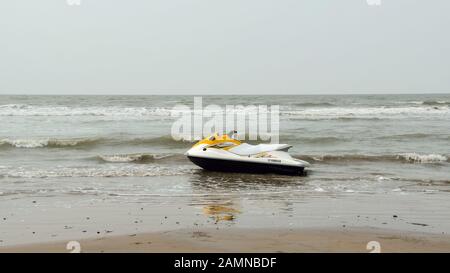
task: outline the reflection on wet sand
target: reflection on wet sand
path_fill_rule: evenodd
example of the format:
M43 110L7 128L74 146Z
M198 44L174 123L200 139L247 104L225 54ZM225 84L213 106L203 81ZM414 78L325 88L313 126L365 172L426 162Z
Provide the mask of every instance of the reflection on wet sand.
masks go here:
M215 172L202 170L198 170L197 172L193 173L189 180L194 191L207 192L228 191L226 192L235 191L250 190L255 189L260 190L266 188L280 188L304 185L305 177L297 176L289 176L270 174L263 175L257 174L227 173Z
M242 201L250 195L256 195L264 193L262 198L265 200L271 199L278 200L280 191L289 193L292 188L297 188L304 185L304 177L297 177L278 175L265 175L215 172L200 170L190 177L191 188L194 193L201 193L192 197L191 205L196 206L201 206L204 215L212 218L217 223L222 221L233 222L237 219L238 215L242 213ZM292 213L292 202L286 201L279 205L285 205L285 208L279 208L285 213Z
M240 212L240 211L232 207L232 204L228 206L220 205L210 205L203 207L203 213L207 216L213 217L216 223L222 221L233 221Z

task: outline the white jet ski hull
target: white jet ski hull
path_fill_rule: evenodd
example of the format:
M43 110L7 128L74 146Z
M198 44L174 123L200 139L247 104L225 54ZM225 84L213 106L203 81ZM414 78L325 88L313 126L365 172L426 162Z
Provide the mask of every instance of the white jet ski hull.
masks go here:
M212 171L228 172L249 173L269 173L289 175L304 175L306 171L304 170L304 166L296 165L286 165L274 163L259 162L227 159L210 158L191 156L187 156L191 161L198 166L204 169Z

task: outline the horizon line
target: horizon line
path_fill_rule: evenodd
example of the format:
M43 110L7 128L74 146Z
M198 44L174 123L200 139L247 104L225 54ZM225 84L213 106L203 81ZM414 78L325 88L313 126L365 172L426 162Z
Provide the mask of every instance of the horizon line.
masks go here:
M420 93L395 92L389 93L385 92L375 93L342 92L342 93L278 93L233 93L227 92L211 94L200 92L202 93L190 93L186 94L180 93L175 93L171 94L155 92L156 93L96 93L92 92L88 93L68 93L64 94L54 93L36 93L32 94L28 93L21 93L17 94L7 93L4 94L0 93L0 96L296 96L303 95L307 96L334 95L443 95L450 94L450 90L445 92L438 92Z

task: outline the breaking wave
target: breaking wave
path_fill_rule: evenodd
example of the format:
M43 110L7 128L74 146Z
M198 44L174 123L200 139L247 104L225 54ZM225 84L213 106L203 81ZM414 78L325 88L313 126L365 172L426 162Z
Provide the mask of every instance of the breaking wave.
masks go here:
M419 107L415 106L411 107L384 107L339 107L319 108L297 109L290 109L282 110L280 113L290 119L304 119L309 120L332 119L387 119L410 118L428 118L426 117L439 118L450 116L450 107Z
M90 146L95 145L104 141L104 138L85 138L63 139L53 139L0 139L0 146L8 146L18 148L40 148L47 147L52 148L73 147Z
M450 101L437 101L430 100L422 102L422 105L435 106L444 106L449 105L450 107Z
M86 116L109 117L142 118L154 116L161 117L171 115L171 110L166 108L158 107L131 107L111 106L97 107L99 106L79 107L57 106L39 106L19 104L10 104L6 105L0 105L0 116Z
M443 163L450 162L450 160L448 156L437 154L428 154L406 153L391 155L367 155L359 154L337 155L299 155L294 157L296 158L312 162L321 163L331 163L339 161L345 162L352 161L359 161L380 162L387 161L394 162L411 163L430 164Z
M446 115L450 115L450 102L446 101L425 101L421 104L409 106L399 105L398 107L376 106L340 107L330 103L325 102L311 103L299 103L281 107L280 112L282 117L287 118L295 118L311 120L322 119L389 119L413 117L422 118ZM0 105L0 116L50 116L61 117L70 116L84 116L101 119L122 120L150 120L157 119L172 118L174 111L171 107L135 107L113 106L87 106L83 107L55 106L42 106L15 104L8 104L6 105ZM241 115L246 112L235 108L233 111L236 115Z
M399 159L407 162L418 163L435 163L450 162L449 158L443 155L435 154L422 155L415 153L404 153L406 154L401 154L397 155L397 159Z
M128 154L106 155L100 155L95 158L101 162L110 163L144 163L165 162L172 163L186 161L186 158L181 154L149 154L146 153L142 154Z
M57 167L50 169L44 169L20 167L4 169L0 170L0 177L21 178L50 178L73 177L143 177L166 176L172 176L189 174L195 171L191 166L170 166L172 167L155 165L128 165L124 166L116 165L114 167L110 166L102 167Z
M146 163L153 162L155 158L154 155L150 154L132 154L128 155L102 155L97 157L98 160L103 162L114 163L129 163L133 162L142 163Z
M293 103L292 105L296 106L305 107L325 107L336 106L336 105L331 103L325 102L311 103L313 102L309 102L305 103Z
M25 148L65 148L88 147L99 145L106 145L110 144L117 145L145 145L168 146L175 148L185 148L192 144L195 141L183 140L177 141L175 140L169 135L151 138L131 138L127 139L115 138L102 138L104 137L97 138L77 138L59 139L55 138L39 139L9 139L11 138L0 139L0 147Z

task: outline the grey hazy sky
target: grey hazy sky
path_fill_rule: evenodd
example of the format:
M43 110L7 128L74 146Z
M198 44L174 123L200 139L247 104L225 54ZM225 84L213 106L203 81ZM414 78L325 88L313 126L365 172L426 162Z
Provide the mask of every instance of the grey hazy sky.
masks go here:
M450 92L450 0L381 0L381 7L369 6L365 0L81 0L81 6L68 6L65 0L1 0L0 5L0 94L185 94L202 93L219 94L230 92L235 94L268 93L431 93Z

